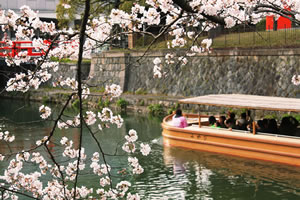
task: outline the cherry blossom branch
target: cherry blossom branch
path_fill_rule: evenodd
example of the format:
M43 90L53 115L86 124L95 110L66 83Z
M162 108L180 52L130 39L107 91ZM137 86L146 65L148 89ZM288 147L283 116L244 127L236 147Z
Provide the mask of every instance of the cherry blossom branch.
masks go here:
M0 190L1 189L5 190L3 191L2 192L2 198L3 200L3 196L4 191L9 191L10 192L18 194L29 198L38 200L40 198L36 198L27 194L14 190L13 190L0 186Z
M265 10L261 9L263 10L255 11L255 13L267 13L265 12L277 14L285 18L287 18L294 22L295 23L299 25L300 25L300 21L297 20L293 17L291 17L291 14L287 15L282 13L281 11L273 10Z
M87 122L84 122L89 132L95 141L101 153L103 160L104 163L107 169L109 168L105 157L105 154L101 146L101 145L95 136L90 128L86 123ZM108 170L107 170L110 181L110 186L112 189L112 184L110 171Z
M81 65L83 53L84 39L86 28L86 27L88 20L90 8L90 0L86 0L85 2L85 6L84 15L82 21L80 32L79 45L79 51L77 67L77 73L78 89L79 107L80 111L79 115L80 119L80 133L79 146L79 150L77 162L77 166L75 179L74 188L74 195L73 197L75 200L76 196L76 188L78 179L79 169L79 165L81 157L82 138L83 134L83 125L84 119L83 121L82 98L82 87L81 82L82 84L81 75Z
M260 8L269 9L273 10L279 13L282 13L284 15L294 15L298 13L296 12L291 10L291 11L281 7L269 1L268 3L272 4L270 5L264 4L260 4L256 5L253 9L254 12L259 11ZM266 11L264 12L268 12L270 11Z
M47 151L51 158L52 162L56 165L61 177L63 188L63 193L65 197L66 195L66 187L65 183L64 176L63 172L61 171L61 167L59 163L55 161L57 160L55 158L48 147L46 143L44 143L44 145Z
M194 9L189 5L189 1L183 0L173 0L173 2L177 5L183 10L189 13L197 13L198 11ZM224 18L218 16L214 16L208 15L204 13L198 13L200 14L210 21L213 22L214 22L221 25L225 25L225 23Z
M169 28L179 20L182 16L183 12L181 12L178 17L165 27L162 32L159 33L152 41L148 46L147 49L146 49L141 57L141 58L140 58L135 62L139 62L140 59L144 57L150 49L153 44L157 41L159 37L163 35L165 33L166 33Z

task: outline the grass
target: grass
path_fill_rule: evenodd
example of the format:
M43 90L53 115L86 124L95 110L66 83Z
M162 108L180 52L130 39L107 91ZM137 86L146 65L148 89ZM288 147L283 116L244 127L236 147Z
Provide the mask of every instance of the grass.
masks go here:
M252 32L238 33L233 33L219 36L213 40L212 48L222 48L235 47L245 48L268 47L270 48L275 47L281 47L300 46L300 29L288 29L290 30L267 31Z
M268 48L273 48L296 47L300 47L300 29L285 29L287 30L269 31L243 32L241 33L230 33L221 35L213 39L212 49L235 48L257 48L261 47ZM146 36L145 38L140 37L136 42L136 46L132 50L146 50L148 46L151 42L152 38ZM154 43L151 49L167 49L167 44L168 40L171 44L171 38L160 37L158 41ZM193 41L188 39L186 44L183 49L190 47ZM203 36L198 38L197 43L200 44L203 39L207 38L207 36Z
M77 60L72 60L68 58L64 58L60 59L56 57L51 57L50 60L53 61L63 63L68 63L77 64ZM91 60L89 59L83 59L82 62L84 64L90 64L91 62Z
M103 87L90 87L90 92L102 93L105 92L105 88Z
M53 87L49 85L44 85L40 87L42 90L47 91L58 91L56 90L63 91L68 91L68 89L60 87Z

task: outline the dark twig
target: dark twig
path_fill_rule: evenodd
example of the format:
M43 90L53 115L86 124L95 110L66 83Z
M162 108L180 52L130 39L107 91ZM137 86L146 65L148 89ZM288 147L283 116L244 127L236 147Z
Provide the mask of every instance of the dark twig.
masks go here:
M4 190L3 192L2 190L2 198L4 196L4 192L7 191L21 195L29 198L38 200L40 198L36 198L27 194L14 190L10 189L0 186L0 188Z

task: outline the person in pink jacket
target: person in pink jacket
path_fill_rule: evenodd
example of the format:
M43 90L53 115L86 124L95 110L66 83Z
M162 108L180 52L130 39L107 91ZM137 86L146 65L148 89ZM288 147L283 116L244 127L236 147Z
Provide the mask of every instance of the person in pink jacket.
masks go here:
M183 115L182 117L182 112L179 108L177 111L176 109L176 114L173 116L172 121L172 125L176 127L183 128L187 127L188 126L186 118Z

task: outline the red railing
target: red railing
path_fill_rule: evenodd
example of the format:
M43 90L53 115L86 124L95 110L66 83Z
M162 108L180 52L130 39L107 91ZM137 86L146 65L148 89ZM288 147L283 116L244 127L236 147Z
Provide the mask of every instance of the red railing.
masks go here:
M5 57L9 56L11 57L15 57L19 52L26 51L28 52L27 56L41 56L45 54L45 51L35 52L35 47L32 46L32 41L14 41L12 42L12 46L8 46L8 43L4 42L5 41L0 41L0 57ZM45 44L47 42L46 40Z

